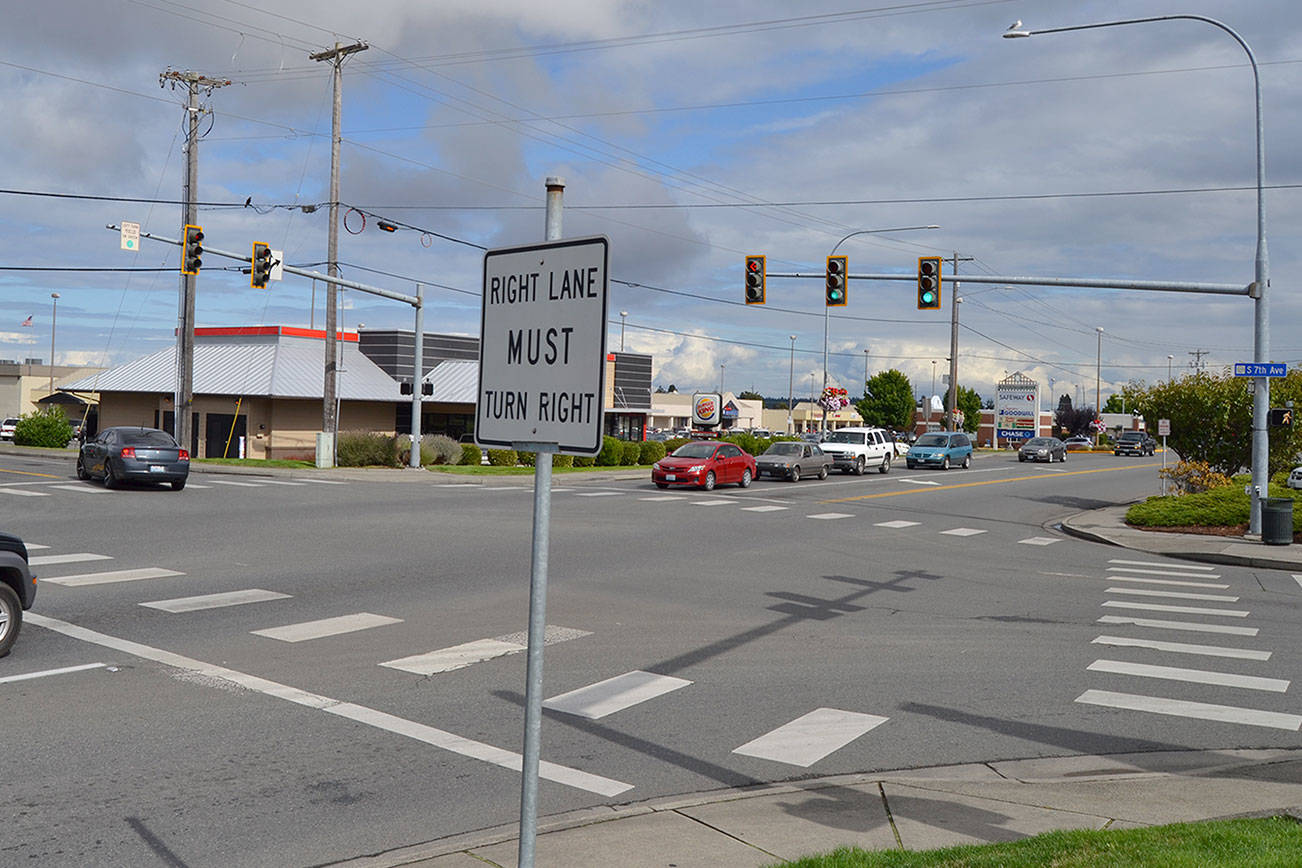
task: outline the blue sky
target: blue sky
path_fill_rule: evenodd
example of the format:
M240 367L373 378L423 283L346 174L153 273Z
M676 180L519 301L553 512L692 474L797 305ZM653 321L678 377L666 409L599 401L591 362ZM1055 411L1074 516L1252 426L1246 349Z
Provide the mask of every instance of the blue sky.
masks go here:
M1254 150L1251 78L1243 53L1225 33L1200 22L1170 22L1016 40L998 38L1014 19L1036 28L1178 12L1213 16L1238 29L1259 55L1265 99L1272 274L1272 358L1302 364L1301 308L1287 276L1298 271L1298 130L1302 116L1302 9L1288 0L914 0L904 3L781 3L481 2L397 3L74 0L14 9L0 41L1 187L8 190L175 200L182 190L182 92L157 86L164 69L192 69L233 82L204 98L212 128L200 145L200 200L240 205L200 211L211 246L242 251L265 240L299 266L326 260L327 210L303 211L328 199L330 70L306 56L341 41L372 45L345 63L341 200L374 212L361 234L339 231L344 276L408 294L425 282L429 330L475 334L483 248L540 240L545 175L566 177L566 235L608 235L612 239L612 312L627 310L626 347L655 355L657 385L715 387L723 364L726 388L785 395L788 382L822 378L822 281L771 280L766 307L740 305L742 257L763 252L772 270L817 270L840 237L860 229L937 223L941 230L853 237L842 246L854 272L911 273L918 255L971 256L961 272L1246 283L1252 279ZM1211 367L1251 358L1253 311L1245 298L967 285L961 289L959 381L990 397L995 381L1017 369L1092 401L1099 325L1104 393L1134 378L1152 381L1187 368L1197 350ZM58 362L115 365L172 342L178 304L176 271L0 271L0 359L48 358L52 292L58 292ZM124 253L105 224L134 219L149 233L180 235L179 205L44 198L0 193L0 266L38 268L176 268L176 248L147 242L139 254ZM856 281L829 325L831 380L857 392L865 369L899 368L924 392L949 363L949 313L917 312L909 283ZM322 324L323 294L296 277L259 292L211 255L199 282L198 325ZM344 294L343 326L411 327L408 307L352 292ZM455 239L377 231L375 214ZM611 345L619 343L619 315L612 313Z

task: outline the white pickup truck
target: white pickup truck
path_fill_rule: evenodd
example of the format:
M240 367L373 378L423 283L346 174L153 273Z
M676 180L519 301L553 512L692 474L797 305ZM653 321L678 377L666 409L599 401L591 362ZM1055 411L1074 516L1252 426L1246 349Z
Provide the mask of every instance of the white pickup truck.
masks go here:
M833 458L834 466L844 473L852 472L861 476L868 468L874 468L883 474L888 473L896 451L893 435L885 429L873 427L847 427L833 430L820 446Z

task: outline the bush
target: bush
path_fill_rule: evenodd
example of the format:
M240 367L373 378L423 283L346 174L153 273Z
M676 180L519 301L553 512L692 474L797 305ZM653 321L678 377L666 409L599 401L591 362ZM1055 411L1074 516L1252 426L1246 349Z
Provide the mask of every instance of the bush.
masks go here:
M1170 479L1175 483L1177 494L1186 494L1197 493L1232 486L1232 480L1223 474L1213 470L1207 462L1182 460L1172 467L1159 471L1159 476Z
M422 464L431 464L440 465L457 463L463 454L462 445L452 438L445 435L427 435L422 439L421 450L421 456Z
M515 450L509 449L490 449L488 452L489 462L491 466L500 467L512 467L516 466L519 460L519 455Z
M482 462L482 452L479 446L473 443L460 443L460 450L461 448L459 464L466 466L480 466Z
M623 451L623 442L613 436L605 435L603 439L603 446L599 454L596 458L596 465L605 467L618 466L621 462Z
M517 453L518 463L523 466L530 467L536 466L536 453L532 452L521 451Z
M364 432L342 432L338 435L336 451L336 462L338 466L360 467L373 466L400 467L397 439L383 434Z
M573 467L591 467L595 465L596 457L592 456L573 456Z
M669 454L689 442L689 440L684 438L674 438L664 442L664 446L666 454Z
M21 417L16 425L12 441L17 445L59 448L66 447L73 437L73 431L61 407L51 407Z
M664 443L655 441L647 441L640 444L639 464L646 465L654 464L665 456L665 447Z
M576 456L565 454L557 454L553 456L553 468L569 468L573 466L576 458Z
M751 455L759 454L762 450L757 450L757 446L758 440L754 436L747 432L738 432L729 434L721 439L735 444Z

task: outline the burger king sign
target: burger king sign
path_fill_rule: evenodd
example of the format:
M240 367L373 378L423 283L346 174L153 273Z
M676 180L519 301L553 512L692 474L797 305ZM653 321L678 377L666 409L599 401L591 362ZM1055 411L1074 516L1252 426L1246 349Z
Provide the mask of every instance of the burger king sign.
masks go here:
M693 409L692 422L693 426L713 427L720 424L721 400L719 394L709 393L695 393L693 397Z

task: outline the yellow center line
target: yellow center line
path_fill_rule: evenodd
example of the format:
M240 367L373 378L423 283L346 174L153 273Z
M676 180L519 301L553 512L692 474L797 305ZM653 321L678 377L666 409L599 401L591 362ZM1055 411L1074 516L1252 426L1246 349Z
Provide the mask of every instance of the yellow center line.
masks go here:
M58 475L23 471L0 468L0 473L7 473L54 479L61 479L66 477Z
M825 504L841 503L914 494L922 494L969 487L999 484L1040 479L1060 478L1066 475L1078 475L1152 468L1161 466L1157 464L1147 464L1085 470L1063 471L1002 479L986 480L928 487L924 489L911 489L862 495L852 497L820 501Z

